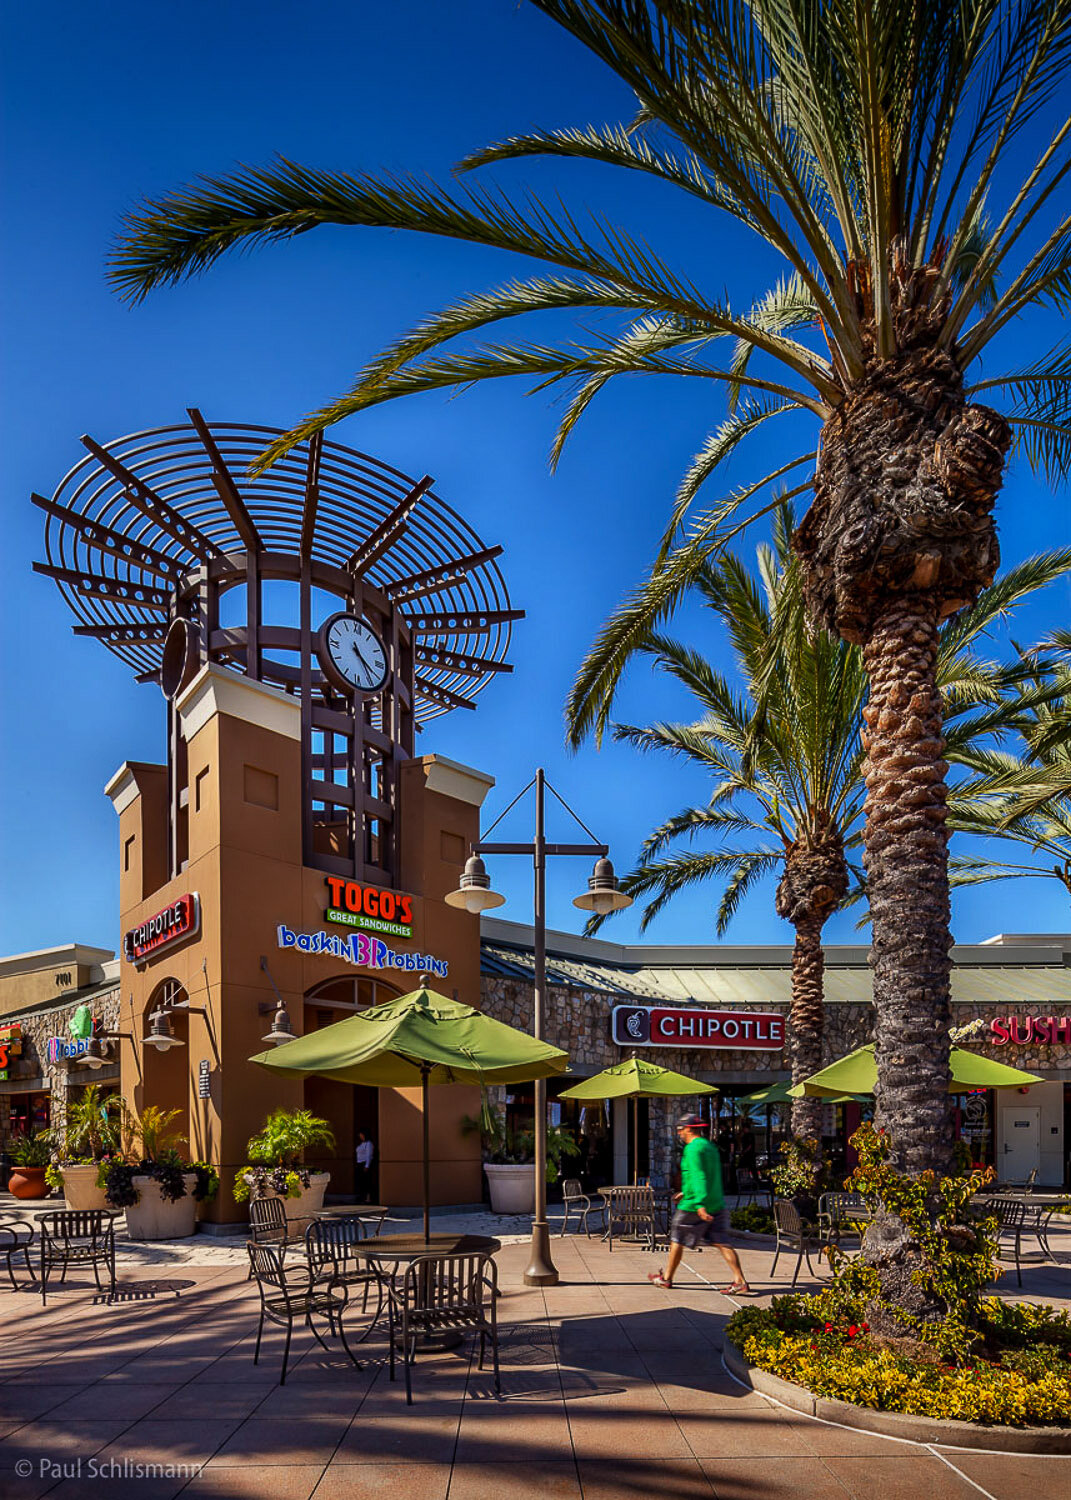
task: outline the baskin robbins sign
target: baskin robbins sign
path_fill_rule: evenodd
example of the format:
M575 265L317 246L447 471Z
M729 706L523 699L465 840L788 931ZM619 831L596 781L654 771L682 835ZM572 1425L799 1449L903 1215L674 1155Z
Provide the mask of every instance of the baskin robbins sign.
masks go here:
M338 958L357 967L368 969L393 969L433 975L444 979L448 972L448 962L431 955L420 953L401 953L393 950L381 939L364 932L353 933L346 936L329 932L303 933L297 932L280 923L276 929L279 949L295 949L299 952L311 955L319 954Z
M730 1049L745 1050L779 1050L785 1046L785 1016L776 1012L656 1007L616 1006L612 1014L613 1041L621 1046Z

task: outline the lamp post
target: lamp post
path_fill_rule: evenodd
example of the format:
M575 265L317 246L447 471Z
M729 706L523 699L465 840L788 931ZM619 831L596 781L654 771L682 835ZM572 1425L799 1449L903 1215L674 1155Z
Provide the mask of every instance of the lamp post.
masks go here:
M534 878L533 1036L544 1041L546 983L545 960L546 936L546 857L553 855L595 855L597 860L586 892L575 898L573 904L582 910L605 914L631 905L631 897L619 891L606 845L594 841L594 835L548 782L542 767L487 831L491 832L534 785L536 802L534 838L531 843L498 843L483 838L473 847L458 888L444 898L449 905L477 914L504 904L505 898L493 890L481 855L490 854L522 854L532 857ZM560 1278L551 1258L546 1191L547 1117L545 1078L534 1081L535 1141L535 1201L529 1263L523 1275L527 1285L555 1285ZM547 787L593 842L576 844L548 843L545 838L545 794Z

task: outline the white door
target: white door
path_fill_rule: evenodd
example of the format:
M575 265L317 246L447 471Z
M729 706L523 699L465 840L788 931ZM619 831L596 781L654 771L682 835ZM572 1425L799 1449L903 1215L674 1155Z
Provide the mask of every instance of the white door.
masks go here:
M1002 1110L1003 1126L1003 1149L1000 1176L1003 1180L1023 1181L1040 1166L1040 1106L1010 1106Z

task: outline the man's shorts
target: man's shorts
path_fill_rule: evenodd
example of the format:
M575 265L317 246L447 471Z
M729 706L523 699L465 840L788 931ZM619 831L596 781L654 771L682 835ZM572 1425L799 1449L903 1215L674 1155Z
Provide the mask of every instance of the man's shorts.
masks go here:
M707 1243L722 1244L727 1243L730 1236L730 1222L728 1208L722 1208L711 1215L709 1219L702 1219L698 1213L678 1210L674 1213L671 1229L671 1241L690 1249Z

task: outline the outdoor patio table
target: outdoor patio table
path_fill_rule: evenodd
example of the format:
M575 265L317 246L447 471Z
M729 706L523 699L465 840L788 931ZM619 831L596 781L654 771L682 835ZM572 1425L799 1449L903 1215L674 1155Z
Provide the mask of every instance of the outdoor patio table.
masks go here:
M389 1211L389 1206L380 1204L345 1204L343 1205L332 1205L315 1211L312 1215L313 1220L330 1220L352 1218L363 1220L375 1220L374 1236L378 1237L386 1216Z
M423 1256L444 1256L484 1253L496 1254L502 1246L499 1239L487 1236L452 1232L434 1232L426 1240L422 1233L382 1235L354 1246L354 1253L357 1258L370 1260L382 1279L392 1280L397 1268ZM462 1335L454 1330L445 1330L418 1340L418 1348L425 1351L435 1351L456 1347L462 1340Z

